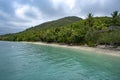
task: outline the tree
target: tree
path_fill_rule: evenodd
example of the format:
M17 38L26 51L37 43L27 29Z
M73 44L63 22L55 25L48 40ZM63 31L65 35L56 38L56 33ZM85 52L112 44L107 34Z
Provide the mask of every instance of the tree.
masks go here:
M93 25L94 22L92 13L89 13L87 17L87 24L90 28L94 26Z
M119 21L120 17L120 15L118 11L114 11L111 15L112 15L112 21L111 21L113 26L119 26L120 25Z

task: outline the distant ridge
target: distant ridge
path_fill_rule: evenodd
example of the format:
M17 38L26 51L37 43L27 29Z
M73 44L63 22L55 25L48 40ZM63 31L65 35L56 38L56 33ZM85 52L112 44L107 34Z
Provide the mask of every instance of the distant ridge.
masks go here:
M27 30L32 29L38 29L45 28L58 27L64 26L71 23L75 23L74 22L82 20L83 19L75 16L68 16L70 17L65 17L57 20L46 22L41 24L27 29Z

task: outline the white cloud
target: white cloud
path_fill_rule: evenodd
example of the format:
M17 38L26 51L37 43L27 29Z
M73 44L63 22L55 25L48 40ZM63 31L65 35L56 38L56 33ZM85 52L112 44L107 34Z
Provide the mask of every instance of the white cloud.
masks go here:
M18 4L20 3L15 2L14 5L15 11L15 15L19 18L27 20L32 20L36 18L34 18L28 17L26 14L27 12L32 14L36 14L34 15L38 17L41 16L41 12L35 7L28 5Z
M120 11L120 4L119 6L120 0L6 0L2 0L2 2L0 4L0 27L5 27L20 28L26 28L40 24L49 20L55 20L62 17L69 16L78 16L84 18L85 18L87 14L91 12L95 16L109 16L112 11L116 10ZM9 1L9 5L8 3ZM6 29L8 28L4 28Z
M19 18L17 19L22 19L23 21L9 21L9 24L16 26L20 25L21 27L28 28L28 27L37 25L45 21L44 16L38 8L33 6L20 4L20 3L15 2L13 3L14 5L15 13L15 17ZM34 15L34 17L28 16L27 13ZM24 20L26 22L23 22Z
M77 0L51 0L53 4L55 9L56 9L61 5L64 7L68 7L70 10L74 8L75 5L75 1Z
M9 14L6 13L1 10L0 11L0 16L4 17L5 18L10 18Z

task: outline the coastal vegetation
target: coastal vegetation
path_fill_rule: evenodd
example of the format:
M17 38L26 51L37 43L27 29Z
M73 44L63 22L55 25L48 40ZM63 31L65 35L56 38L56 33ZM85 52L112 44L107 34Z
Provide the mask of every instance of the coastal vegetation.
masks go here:
M2 35L0 36L0 40L13 41L38 41L50 43L56 43L72 45L83 45L87 44L89 46L95 46L100 44L107 45L111 45L116 47L120 45L120 13L118 11L114 11L111 15L111 17L104 16L102 17L94 17L92 13L90 13L88 14L86 19L79 18L74 16L70 17L66 17L61 19L49 22L44 23L30 28L18 33L8 34Z

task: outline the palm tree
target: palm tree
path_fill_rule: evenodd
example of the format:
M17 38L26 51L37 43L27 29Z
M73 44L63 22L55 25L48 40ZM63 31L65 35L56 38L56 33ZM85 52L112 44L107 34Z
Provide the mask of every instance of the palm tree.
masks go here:
M115 26L119 26L119 21L120 15L118 11L114 11L111 15L112 15L112 25Z
M93 27L93 22L94 24L93 17L92 13L89 13L87 18L87 22L89 27Z

